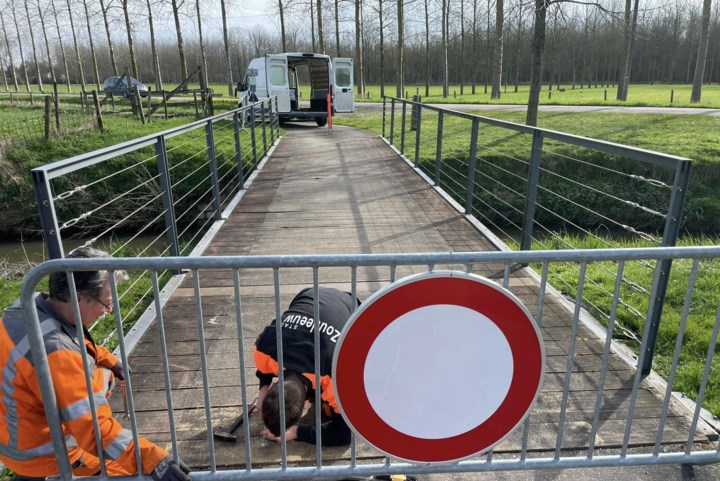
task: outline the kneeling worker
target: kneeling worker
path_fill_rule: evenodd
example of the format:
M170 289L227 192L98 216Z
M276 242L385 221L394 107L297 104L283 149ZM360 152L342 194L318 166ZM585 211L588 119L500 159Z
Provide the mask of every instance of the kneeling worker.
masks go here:
M331 376L333 354L342 330L355 308L350 294L331 288L320 287L319 292L319 323L314 318L315 293L313 288L306 288L298 293L282 316L282 340L283 348L286 439L304 441L312 444L316 443L316 425L297 424L307 401L314 402L317 385L315 378L314 355L314 329L318 327L320 334L320 383L323 418L321 425L322 446L338 446L350 444L351 432L341 415L335 399ZM280 441L280 406L278 384L272 380L278 375L276 319L258 337L255 344L254 357L260 388L256 405L266 427L261 433L265 439Z
M106 348L95 344L86 326L112 311L112 294L107 271L78 271L73 273L77 294L80 319L76 319L66 272L54 272L49 277L49 294L38 294L35 300L57 403L68 449L68 455L75 477L101 474L92 416L83 364L83 356L87 359L91 374L91 382L108 476L137 474L137 465L132 434L113 418L111 409L106 399L115 378L124 379L122 364ZM0 406L0 460L15 473L17 481L39 481L59 473L36 372L35 362L30 351L25 324L20 314L21 304L17 302L0 318L0 383L3 387L3 402ZM151 475L157 481L190 481L189 470L182 462L177 463L168 452L145 439L139 440L143 473ZM90 247L81 247L70 253L69 258L108 257L107 253ZM83 329L84 342L79 346L77 329ZM124 273L117 271L116 278L123 277Z

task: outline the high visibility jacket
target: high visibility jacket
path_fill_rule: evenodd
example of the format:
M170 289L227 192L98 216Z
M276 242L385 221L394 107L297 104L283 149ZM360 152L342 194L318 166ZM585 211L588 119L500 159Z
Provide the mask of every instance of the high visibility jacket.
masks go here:
M105 459L113 460L130 474L138 474L132 433L124 428L114 419L105 395L111 371L97 367L111 368L118 360L103 346L97 346L86 335L83 347L79 345L75 327L59 316L46 301L46 295L37 295L35 300L56 398L71 464L79 460L85 452L98 456L90 405L81 356L85 355L91 374L92 385ZM2 402L0 406L0 460L16 474L28 477L43 477L59 474L42 399L19 302L6 310L0 323L0 384L2 388ZM144 439L140 439L143 472L149 474L167 454L165 450Z
M297 294L281 317L282 321L282 333L284 369L301 375L308 389L308 400L314 401L314 390L319 384L326 414L331 421L322 424L322 445L342 445L350 442L350 432L341 415L336 401L331 377L333 353L342 330L355 308L350 294L336 289L320 287L319 292L319 322L314 319L314 290L308 287ZM254 359L260 387L271 384L273 378L278 375L279 368L278 364L276 327L274 320L257 338L254 350ZM314 363L314 331L317 326L320 333L320 381L316 382ZM315 443L315 425L298 425L298 440Z

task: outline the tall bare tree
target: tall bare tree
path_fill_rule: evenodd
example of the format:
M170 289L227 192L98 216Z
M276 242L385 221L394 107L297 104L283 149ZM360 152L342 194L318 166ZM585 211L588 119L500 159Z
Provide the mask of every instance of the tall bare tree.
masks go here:
M187 71L187 67L184 48L184 44L180 22L180 7L182 6L183 0L178 3L178 0L171 0L171 3L175 24L177 39L178 51L180 62L180 70L181 80L185 80L188 76Z
M99 0L100 6L102 12L108 46L110 56L112 71L114 75L118 76L118 71L116 59L111 36L109 23L108 16L108 11L112 0L108 1L106 6L105 0Z
M70 0L66 0L67 5L67 9L69 18L75 52L81 86L81 90L85 92L86 86L86 82L82 62L82 58L80 54L79 46L77 41L77 37L73 19L73 14Z
M206 89L208 85L207 66L207 60L206 56L204 40L202 32L202 19L200 7L200 0L196 0L195 4L196 8L198 27L199 40L200 44L201 62L202 68L201 77L201 86Z
M91 20L87 3L87 0L83 0L83 4L85 12L88 35L90 46L91 55L93 64L94 74L95 83L98 91L101 90L101 83L99 75L97 59L95 51L92 33Z
M526 119L526 124L532 126L537 126L537 119L542 78L542 65L544 52L547 9L550 4L550 0L535 0L535 12L534 29L532 45L532 58L530 82L530 91L529 95Z
M31 43L33 58L37 79L38 86L40 91L44 92L41 69L38 59L34 33L32 32L34 31L30 15L28 0L24 0L24 7L26 14L26 20L28 24L28 30L30 34Z
M384 27L383 4L384 0L378 0L379 24L379 49L380 57L379 61L380 65L380 96L384 98L385 92L385 60L384 37Z
M315 23L315 18L314 11L313 0L309 0L310 14L311 35L312 51L315 52L316 50Z
M472 38L472 50L473 52L471 64L472 77L471 82L471 91L473 95L476 93L477 74L478 56L478 21L479 13L478 4L480 0L473 0L473 10L472 31L473 29Z
M461 41L459 69L460 69L459 75L460 91L461 97L464 93L465 69L465 0L460 0L460 41Z
M496 0L496 16L494 42L493 63L493 75L491 97L493 99L500 99L501 95L501 87L503 56L503 52L504 8L504 0Z
M396 95L399 99L404 97L404 70L403 72L404 64L404 0L397 0L397 16L398 40L397 38L398 46L396 56Z
M364 68L363 57L363 17L362 0L355 0L355 69L357 73L356 78L358 96L363 97L365 90Z
M221 0L221 10L223 26L223 40L226 65L228 92L229 97L233 95L233 78L232 65L230 55L228 35L227 20L226 5L225 0ZM285 29L282 8L282 0L278 0L280 7L281 28L282 48L284 53L286 51L285 34Z
M631 0L626 0L625 19L625 62L622 77L618 83L617 100L626 102L628 94L634 46L639 4L639 0L635 0L632 14L630 14Z
M2 9L0 9L0 25L2 28L6 47L8 54L10 65L9 65L11 72L12 77L15 91L19 91L16 69L9 40L8 31L6 26Z
M152 56L156 90L161 91L163 86L156 44L154 22L150 0L146 0L148 12L149 29L151 45L151 54ZM224 6L224 0L223 1Z
M317 0L317 7L316 5L317 12L317 17L318 39L318 45L320 53L325 53L324 36L323 29L322 16L322 0Z
M9 85L7 81L6 68L5 62L3 57L0 56L0 70L2 71L2 75L5 87L5 91L9 93Z
M30 92L29 76L26 62L25 62L22 44L22 39L20 33L19 24L17 18L17 11L16 6L14 0L11 0L11 6L12 14L15 27L22 68L24 76L25 84L27 92Z
M694 75L691 97L691 103L697 103L701 101L702 85L705 71L705 67L707 60L707 54L709 38L709 30L712 0L704 0L701 27L700 38Z
M428 0L424 0L425 22L425 95L426 97L429 96L430 74L430 26L429 17L430 19Z
M443 93L443 98L447 98L449 95L449 71L448 69L449 65L448 61L449 27L449 6L450 0L442 0L441 7L442 9L441 16L442 56L442 63L443 61L442 69L443 75L442 79Z
M129 0L121 0L121 5L123 10L128 43L128 47L130 59L132 76L137 79L140 79L133 39L133 31L130 19L129 4Z
M43 34L50 74L52 83L55 84L57 80L53 60L52 58L50 45L45 24L44 17L40 0L37 0L38 13L41 25L42 32Z
M334 18L335 24L335 29L336 51L336 56L341 58L340 39L340 33L339 10L339 0L334 0L335 14Z
M66 83L68 92L72 91L67 59L61 35L59 21L56 8L54 1L50 1L54 16L57 36L57 40L60 48Z

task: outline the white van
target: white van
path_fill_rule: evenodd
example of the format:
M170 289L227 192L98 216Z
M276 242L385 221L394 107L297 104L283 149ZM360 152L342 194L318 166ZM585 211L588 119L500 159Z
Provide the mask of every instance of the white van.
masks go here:
M279 119L281 123L287 120L314 120L319 127L327 124L327 94L331 93L332 113L350 113L354 111L353 58L331 58L327 55L311 53L283 53L281 54L269 54L264 57L255 58L250 61L244 80L238 84L240 106L246 105L250 102L261 101L269 97L276 96ZM300 98L299 86L301 81L309 83L310 89L310 99Z

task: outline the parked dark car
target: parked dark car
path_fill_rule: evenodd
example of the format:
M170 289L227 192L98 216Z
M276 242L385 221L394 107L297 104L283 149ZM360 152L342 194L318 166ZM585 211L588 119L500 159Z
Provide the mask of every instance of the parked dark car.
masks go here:
M147 96L148 92L148 87L137 79L129 77L131 85L128 87L128 77L124 77L119 83L121 76L110 76L105 79L103 83L103 90L105 94L120 95L124 97L128 97L132 88L133 91L136 85L137 86L141 96Z

